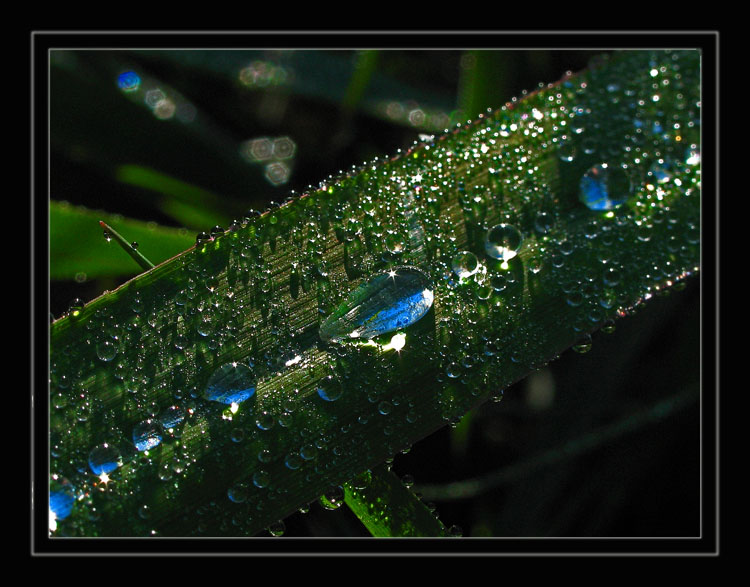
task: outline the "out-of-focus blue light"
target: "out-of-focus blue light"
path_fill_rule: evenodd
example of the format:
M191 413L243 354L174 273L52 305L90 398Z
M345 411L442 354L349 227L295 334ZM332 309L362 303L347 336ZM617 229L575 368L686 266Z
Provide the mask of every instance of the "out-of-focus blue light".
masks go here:
M117 83L119 88L124 91L133 91L137 90L141 82L141 78L135 72L131 71L120 73L117 79Z

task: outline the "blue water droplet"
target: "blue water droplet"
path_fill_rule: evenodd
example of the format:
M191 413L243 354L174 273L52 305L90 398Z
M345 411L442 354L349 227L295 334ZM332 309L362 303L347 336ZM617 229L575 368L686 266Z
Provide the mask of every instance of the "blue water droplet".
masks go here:
M50 492L50 497L49 508L57 520L64 519L70 515L75 499L74 495L72 493L61 491Z
M340 382L334 377L329 375L320 380L317 387L317 392L320 397L326 401L333 402L340 398L343 394L344 389Z
M49 509L55 520L61 520L67 518L70 514L75 503L76 498L74 489L67 479L61 478L56 478L51 484L49 496Z
M632 189L630 181L626 174L621 168L608 166L607 164L598 164L589 169L581 179L579 199L591 210L612 210L622 205L629 197Z
M174 405L164 409L159 416L159 420L163 429L168 431L176 429L184 420L185 416L184 411L178 406Z
M207 399L225 404L240 403L245 401L254 395L256 386L256 379L249 367L239 363L227 363L216 370L207 383L204 394Z
M118 468L123 463L119 451L113 446L105 443L92 449L89 455L89 465L93 473L97 475L106 474L111 472Z
M350 293L346 299L324 322L320 328L320 338L325 341L339 342L349 339L369 339L410 326L426 315L433 303L433 290L429 279L422 271L412 267L397 267L366 282Z
M148 419L142 422L135 427L132 434L133 443L138 451L143 451L151 449L161 444L162 438L158 424L153 420Z

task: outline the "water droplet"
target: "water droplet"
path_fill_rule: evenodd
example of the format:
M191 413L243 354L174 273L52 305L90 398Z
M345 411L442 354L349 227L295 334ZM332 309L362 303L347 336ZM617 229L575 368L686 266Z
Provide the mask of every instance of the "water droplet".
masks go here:
M335 401L340 398L343 394L344 389L340 382L334 377L329 375L320 380L317 387L317 394L323 399L330 402Z
M118 350L116 345L112 341L106 340L97 344L96 350L98 358L103 361L107 362L112 360L116 355Z
M339 486L335 486L325 493L319 500L322 507L328 510L335 510L341 507L344 502L345 493L343 487Z
M451 378L457 378L461 376L462 370L459 364L455 362L450 362L447 367L445 371L447 376Z
M240 403L245 401L254 395L256 386L256 379L249 367L239 363L228 363L218 368L213 374L206 385L204 396L209 400L227 404Z
M227 495L230 500L235 503L242 503L247 500L248 494L247 485L241 482L235 484L227 490Z
M267 529L270 534L275 537L283 536L286 529L285 525L283 521L280 520L270 525Z
M469 251L461 251L452 259L452 268L454 272L459 278L464 279L469 277L478 271L479 267L478 259L475 254Z
M72 317L77 317L80 313L84 306L84 302L80 298L76 298L70 302L68 309L69 315Z
M62 490L56 491L51 491L49 497L49 507L51 518L53 515L55 520L61 520L67 518L71 513L75 500L75 496L71 488L66 487Z
M378 412L382 415L387 415L392 411L393 407L393 406L390 402L386 401L383 401L378 404Z
M581 340L576 344L572 347L575 352L583 354L591 350L592 346L592 339L590 334L585 334Z
M553 225L554 221L552 215L548 213L543 211L539 211L535 217L534 226L536 231L540 234L547 234L551 229Z
M253 484L259 488L263 488L267 486L270 480L269 474L266 471L260 470L255 472L253 476Z
M291 453L286 456L285 461L285 466L291 470L298 470L302 463L302 458L296 453Z
M135 241L133 241L130 246L133 250L137 250L139 246L139 243Z
M522 236L518 229L511 225L507 224L498 224L488 230L485 239L485 250L488 256L506 262L515 257L522 242Z
M395 233L386 236L384 242L386 250L392 254L399 255L404 252L405 247L401 236Z
M112 445L105 443L92 449L89 455L89 464L90 468L94 474L98 475L110 473L122 465L122 458L119 451Z
M163 410L159 417L159 421L162 427L166 431L173 431L183 422L185 417L184 412L179 406L174 405Z
M307 444L300 449L299 454L301 458L307 461L312 460L316 457L318 453L318 449L314 446L310 444Z
M160 428L154 420L148 419L137 425L133 430L132 436L134 445L138 451L143 451L148 450L157 446L161 443L162 439Z
M273 453L268 449L261 449L257 456L259 462L266 464L270 463L274 458Z
M265 431L269 430L273 427L275 423L275 419L273 415L266 411L262 411L258 416L256 420L256 424L259 429Z
M429 279L422 271L412 267L399 267L382 274L359 286L346 299L324 322L320 328L320 337L325 341L341 342L348 339L371 338L407 327L419 320L428 312L433 302L433 292Z
M625 171L617 167L611 167L606 164L598 164L589 169L581 180L579 198L590 210L612 210L622 205L628 198L632 189L630 181Z

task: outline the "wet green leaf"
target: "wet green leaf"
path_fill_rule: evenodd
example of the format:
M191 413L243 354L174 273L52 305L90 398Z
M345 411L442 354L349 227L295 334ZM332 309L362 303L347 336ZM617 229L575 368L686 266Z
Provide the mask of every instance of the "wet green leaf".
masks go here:
M69 536L251 536L463 415L586 338L588 334L700 271L700 95L698 52L625 52L453 131L414 146L394 159L375 161L222 234L218 234L51 324L52 468L55 483L64 478L82 496L56 530ZM371 340L326 344L319 337L320 322L371 276L398 266L417 266L432 282L434 302L429 312L392 340L391 333ZM208 381L242 364L243 400L229 406L210 399L222 393L205 394ZM123 463L101 477L88 462L92 450L114 445ZM462 250L474 253L481 267L455 272L453 261ZM173 426L163 426L157 443L153 427L178 410L185 417ZM622 170L628 180L610 183L592 168ZM513 226L517 231L491 230L498 225Z

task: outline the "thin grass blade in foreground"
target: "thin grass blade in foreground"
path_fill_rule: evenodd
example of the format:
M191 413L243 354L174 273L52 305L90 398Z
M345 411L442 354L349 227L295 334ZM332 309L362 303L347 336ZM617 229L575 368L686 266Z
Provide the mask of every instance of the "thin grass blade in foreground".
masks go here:
M71 508L55 510L54 531L58 536L250 536L260 531L466 413L605 324L698 271L700 255L699 83L700 57L696 51L624 53L389 160L373 162L261 217L242 219L175 258L147 272L51 325L51 496L69 501ZM321 341L319 326L357 286L405 265L426 274L434 303L426 315L402 331L399 345L388 345L392 331L368 343Z

